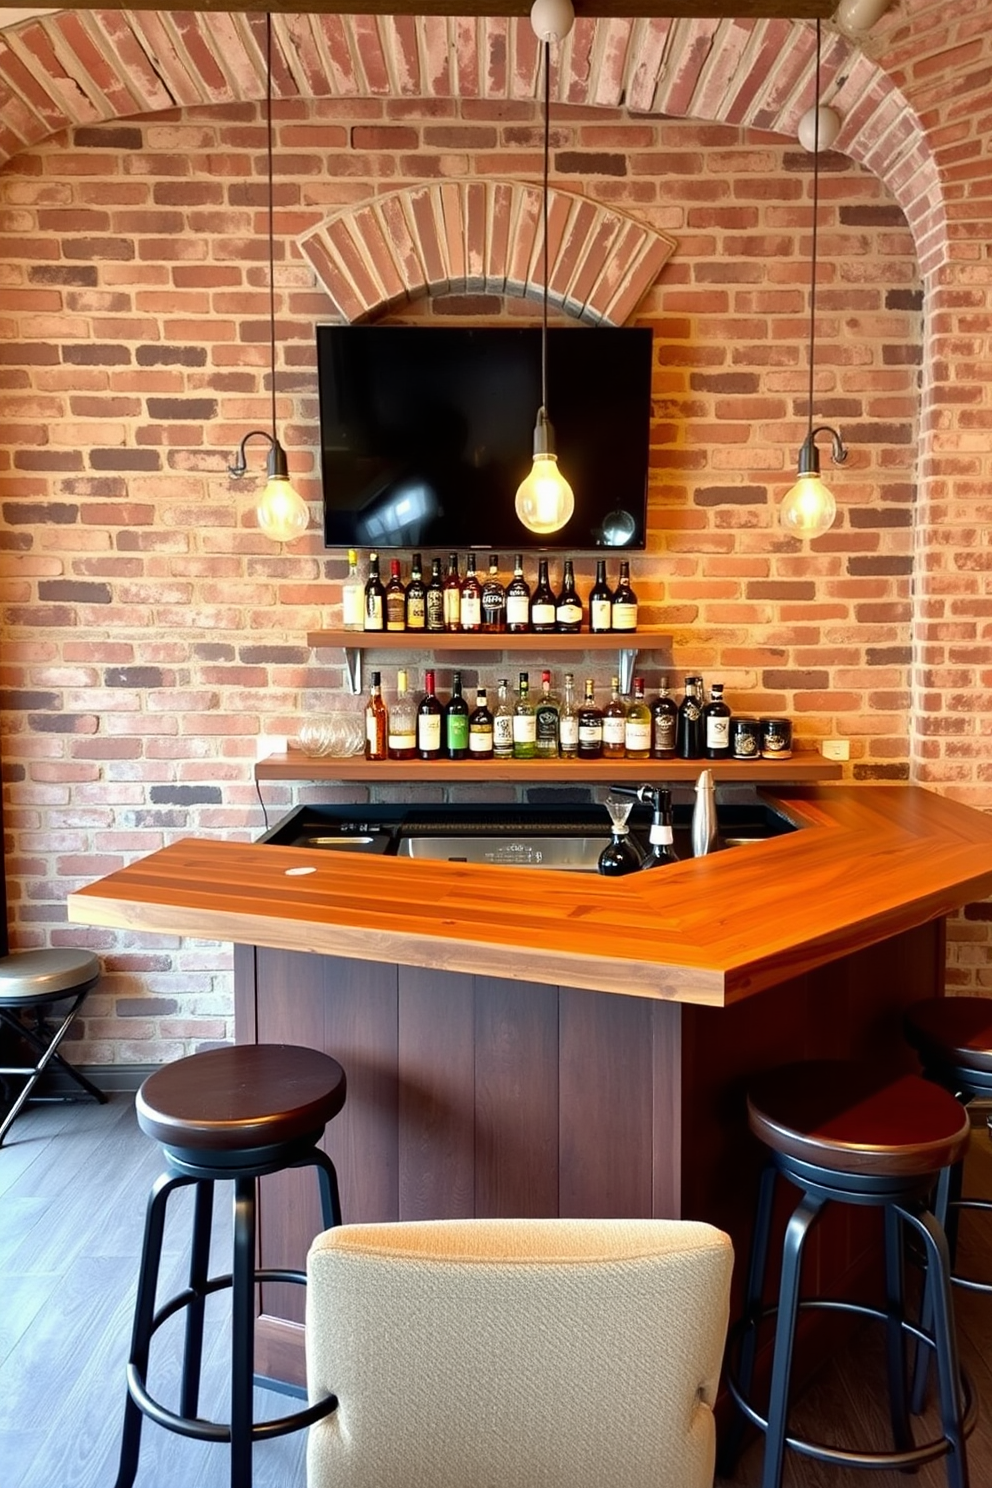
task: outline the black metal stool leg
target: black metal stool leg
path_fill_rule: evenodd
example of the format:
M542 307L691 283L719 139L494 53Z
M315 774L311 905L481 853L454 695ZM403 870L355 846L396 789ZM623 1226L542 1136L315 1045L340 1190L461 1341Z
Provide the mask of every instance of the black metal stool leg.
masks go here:
M189 1290L194 1294L186 1309L186 1320L180 1402L180 1412L183 1416L196 1417L198 1410L206 1295L205 1287L208 1280L214 1186L213 1181L197 1180L195 1187L194 1218L190 1253Z
M894 1444L897 1451L909 1450L914 1444L910 1422L903 1326L905 1318L904 1289L904 1270L900 1213L895 1206L886 1204L884 1212L885 1241L886 1317L886 1348L891 1422Z
M744 1323L738 1378L743 1397L750 1400L757 1344L757 1331L761 1313L777 1173L777 1169L769 1163L762 1172L751 1249L742 1318ZM719 1476L732 1477L739 1458L747 1424L742 1413L737 1411L720 1447L718 1468Z
M70 1008L53 1036L47 1040L20 1020L5 1016L3 1021L31 1046L39 1058L33 1068L4 1067L0 1073L27 1074L27 1081L0 1125L0 1146L2 1144L10 1127L27 1102L48 1065L52 1062L68 1074L101 1103L106 1103L107 1096L65 1061L57 1051L89 989L74 997Z
M251 1488L254 1364L255 1277L254 1256L255 1230L255 1178L238 1177L235 1181L233 1280L232 1297L232 1389L231 1412L231 1488Z
M298 1167L312 1166L316 1168L321 1202L322 1222L325 1229L340 1226L342 1222L342 1216L337 1176L335 1167L332 1161L323 1150L317 1147L308 1155L292 1165Z
M806 1193L792 1214L786 1230L776 1326L775 1347L768 1413L762 1481L762 1488L780 1488L783 1466L791 1369L799 1295L803 1246L810 1228L820 1214L826 1199Z
M131 1394L131 1382L134 1377L143 1384L147 1375L158 1278L168 1198L175 1189L192 1181L188 1178L172 1176L166 1173L156 1180L148 1200L131 1341L127 1369L128 1384L118 1472L115 1488L132 1488L137 1471L143 1415Z
M925 1409L931 1349L923 1343L917 1343L915 1351L911 1403L912 1414L921 1415ZM953 1184L954 1168L941 1169L934 1195L932 1212L947 1236L945 1224L949 1211L950 1195ZM930 1293L931 1279L930 1271L927 1267L921 1310L921 1326L924 1332L932 1333L933 1307ZM960 1196L960 1165L958 1165L958 1192Z
M932 1213L923 1208L915 1214L900 1207L900 1214L920 1233L927 1251L927 1290L932 1310L932 1331L936 1357L942 1429L951 1447L946 1459L949 1488L969 1488L969 1476L965 1450L960 1368L956 1340L950 1278L950 1258L945 1234Z

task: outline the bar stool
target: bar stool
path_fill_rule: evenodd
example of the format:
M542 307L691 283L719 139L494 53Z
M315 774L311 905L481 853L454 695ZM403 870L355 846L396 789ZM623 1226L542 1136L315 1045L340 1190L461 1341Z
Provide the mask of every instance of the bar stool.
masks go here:
M107 1096L75 1068L57 1051L80 1007L102 973L99 959L90 952L69 948L51 948L18 952L0 957L0 1025L6 1026L17 1040L27 1044L37 1055L33 1064L0 1065L0 1076L15 1075L28 1077L0 1125L0 1145L48 1067L57 1068L97 1101L105 1104ZM48 1023L45 1010L61 1003L69 1003L56 1028Z
M785 1446L820 1461L853 1467L903 1469L946 1455L949 1488L968 1488L968 1474L964 1442L974 1423L973 1391L959 1369L951 1300L948 1252L942 1229L927 1204L937 1174L962 1156L970 1134L967 1114L950 1093L916 1075L887 1078L871 1065L840 1061L814 1061L773 1070L754 1081L748 1095L749 1127L772 1153L762 1178L742 1319L731 1332L731 1359L739 1345L739 1369L728 1365L727 1384L744 1417L766 1434L762 1488L780 1488ZM852 1313L885 1321L890 1413L896 1450L889 1452L856 1452L787 1435L788 1402L795 1329L799 1310L809 1308ZM829 1201L879 1208L884 1211L886 1306L881 1309L842 1299L799 1299L803 1247L810 1229ZM904 1345L907 1336L925 1344L936 1354L942 1436L917 1446L913 1441ZM786 1227L778 1304L767 1308L762 1303L775 1185L781 1174L803 1194ZM927 1308L933 1321L930 1333L908 1322L903 1302L903 1227L918 1238L927 1259ZM776 1322L768 1414L762 1417L750 1402L759 1322L774 1314ZM730 1434L722 1458L723 1471L732 1471L744 1428L743 1419Z
M255 1267L256 1179L292 1167L312 1166L317 1170L324 1228L342 1223L334 1164L318 1146L326 1124L343 1108L346 1091L345 1073L335 1060L315 1050L287 1045L238 1045L198 1053L162 1067L144 1081L136 1097L137 1120L143 1131L162 1145L166 1167L153 1186L148 1203L127 1372L127 1391L117 1488L131 1488L137 1471L143 1415L165 1428L200 1441L230 1442L231 1488L250 1488L253 1443L309 1426L337 1407L335 1396L327 1396L292 1414L257 1424L253 1419L255 1286L264 1280L306 1284L305 1271ZM232 1289L231 1422L200 1419L198 1407L206 1296L225 1288ZM156 1292L168 1198L176 1190L192 1183L195 1189L188 1286L156 1309ZM185 1309L185 1330L178 1413L151 1397L146 1381L152 1335L170 1316ZM209 1277L209 1257L214 1181L228 1180L234 1183L234 1233L232 1273Z

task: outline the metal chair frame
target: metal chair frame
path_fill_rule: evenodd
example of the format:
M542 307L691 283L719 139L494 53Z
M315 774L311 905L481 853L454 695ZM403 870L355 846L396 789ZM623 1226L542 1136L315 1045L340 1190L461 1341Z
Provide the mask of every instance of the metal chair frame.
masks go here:
M0 995L0 1022L31 1047L38 1056L34 1065L0 1065L0 1076L13 1075L27 1076L27 1080L0 1124L0 1146L14 1121L34 1093L37 1084L50 1066L59 1070L99 1103L106 1103L107 1095L70 1064L59 1052L59 1047L87 995L98 980L98 975L72 988L6 997ZM54 1032L44 1015L44 1008L71 999L71 1005ZM34 1028L20 1016L24 1011L34 1014ZM72 1096L47 1096L43 1099L72 1099Z

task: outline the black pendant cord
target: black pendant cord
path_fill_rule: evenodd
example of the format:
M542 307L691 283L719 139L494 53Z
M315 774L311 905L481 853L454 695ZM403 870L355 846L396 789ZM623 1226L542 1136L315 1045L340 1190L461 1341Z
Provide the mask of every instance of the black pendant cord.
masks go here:
M266 12L266 121L267 143L268 217L270 351L271 387L271 422L273 446L277 445L276 400L276 328L274 274L274 175L272 109L272 15Z
M544 44L544 116L543 185L542 197L543 211L543 282L542 315L541 372L542 379L541 396L542 407L547 413L547 343L548 321L548 283L549 261L548 230L549 209L548 205L550 142L550 42L546 38Z
M818 247L819 189L819 119L821 40L821 23L818 17L816 23L816 48L814 102L812 222L809 345L808 393L808 441L812 443L813 421L815 345L816 321L816 291Z

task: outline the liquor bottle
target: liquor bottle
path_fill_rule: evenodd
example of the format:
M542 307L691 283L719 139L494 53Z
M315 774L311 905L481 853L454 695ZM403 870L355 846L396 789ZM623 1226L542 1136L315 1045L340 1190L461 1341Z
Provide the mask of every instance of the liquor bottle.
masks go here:
M723 684L713 682L710 689L710 700L703 708L703 721L705 757L711 759L725 759L731 757L730 732L731 710L723 700Z
M397 674L397 688L396 697L388 716L388 757L392 760L407 760L417 756L417 709L408 692L408 675L406 670L400 669Z
M625 754L628 759L649 759L651 750L652 724L651 711L644 698L644 677L635 677L634 682L634 695L627 708L625 730Z
M365 755L366 760L385 760L387 756L387 711L381 695L381 676L379 671L371 672L370 691L365 713L366 728Z
M477 577L475 553L468 555L466 577L461 589L460 612L461 630L467 632L475 632L480 630L482 625L482 610L481 605L482 587Z
M562 633L576 633L582 630L583 608L581 599L575 585L573 561L565 559L562 586L556 602L556 630Z
M505 632L507 622L506 611L506 590L499 578L498 555L491 553L489 563L489 575L483 587L481 604L482 608L482 630L486 632Z
M474 760L493 759L494 749L494 718L488 707L487 688L481 687L476 690L475 708L469 716L469 755Z
M345 630L360 631L364 629L364 581L359 570L357 551L353 548L348 550L348 570L342 586L342 625Z
M455 670L452 681L452 695L445 709L444 716L445 754L453 760L466 758L468 754L469 736L469 710L462 693L461 673Z
M606 560L597 560L595 583L589 597L590 632L595 633L607 633L612 629L612 593L606 581Z
M513 719L514 715L513 703L510 697L507 678L500 678L498 684L498 701L494 716L493 747L494 759L508 759L513 757L514 751Z
M411 578L406 590L406 610L405 621L406 629L412 631L424 631L426 627L426 587L423 582L421 553L414 553L411 568Z
M656 795L656 802L649 834L650 849L641 864L642 870L665 866L680 861L673 845L672 809L671 794L667 788L659 788Z
M435 670L427 670L425 676L425 694L420 703L417 715L417 741L419 758L426 760L435 760L441 758L442 738L442 707L435 694Z
M523 576L523 554L516 554L513 579L507 587L506 596L506 629L512 633L522 633L529 631L530 621L530 588Z
M536 736L537 756L543 758L559 758L559 704L551 689L551 675L549 670L543 670L542 675L542 694L536 705Z
M531 759L537 755L536 734L536 710L529 696L529 678L527 672L520 672L519 677L519 689L517 699L513 709L513 758L518 759Z
M386 631L399 632L406 630L406 590L400 575L400 562L396 559L391 559L391 576L385 592Z
M667 676L663 676L660 683L661 689L660 694L651 707L652 723L651 758L672 758L676 751L676 736L677 706L669 693Z
M435 556L432 560L432 573L425 597L425 613L426 631L430 633L442 633L445 629L444 592L441 575L441 560Z
M461 582L458 570L458 554L452 551L449 555L448 567L443 585L444 623L445 631L456 632L461 629Z
M385 627L385 589L380 580L378 554L373 550L369 556L369 575L364 589L363 628L367 631L383 631Z
M678 709L676 729L676 754L680 759L702 759L704 752L704 735L702 717L702 678L694 675L685 678L685 692Z
M610 759L621 759L625 757L626 713L627 708L620 695L618 678L613 676L611 698L603 711L602 722L602 757Z
M585 683L585 699L578 715L578 757L585 760L598 759L603 755L603 716L594 699L594 681L588 678Z
M637 630L637 598L630 584L629 560L622 560L620 566L620 578L618 586L612 597L611 620L611 629L615 632L632 632Z
M573 673L569 672L564 675L563 695L559 715L559 753L564 758L575 758L578 753L579 738L578 709L575 698Z
M556 603L554 594L550 586L548 572L548 560L542 557L539 561L538 581L530 599L530 629L537 633L553 632L556 627Z

